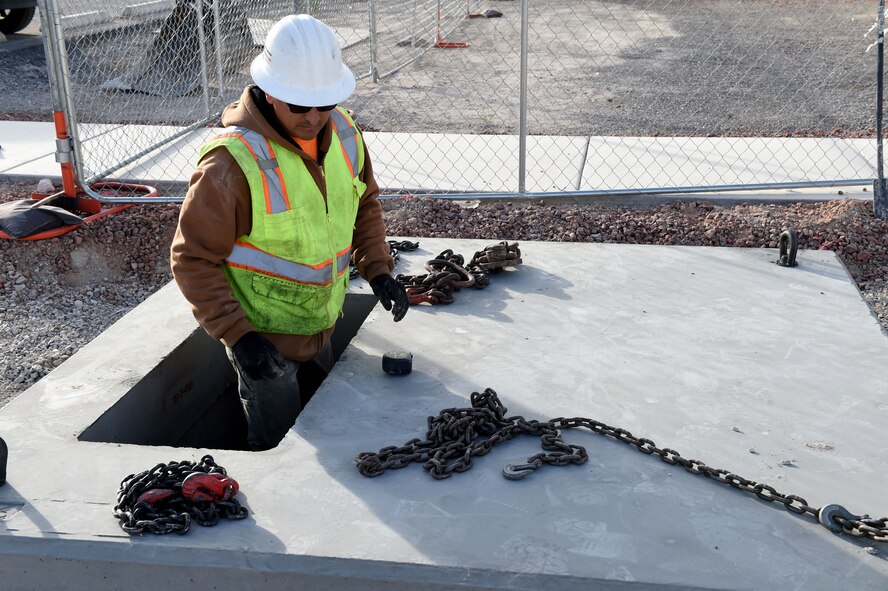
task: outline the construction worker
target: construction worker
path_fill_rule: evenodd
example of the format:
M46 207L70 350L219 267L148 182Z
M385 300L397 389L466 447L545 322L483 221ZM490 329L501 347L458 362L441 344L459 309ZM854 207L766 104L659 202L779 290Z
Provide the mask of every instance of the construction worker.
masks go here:
M343 63L339 44L331 28L308 15L287 16L271 27L262 52L251 63L252 84L246 87L239 100L226 108L221 117L225 129L202 147L181 211L171 250L172 273L200 325L214 338L224 343L237 374L240 398L247 419L249 448L257 451L277 446L302 410L297 375L300 365L313 363L327 372L333 364L329 338L341 311L348 283L350 257L381 303L399 322L409 308L405 288L390 275L393 267L370 160L363 138L347 111L337 105L353 95L356 82L352 71Z

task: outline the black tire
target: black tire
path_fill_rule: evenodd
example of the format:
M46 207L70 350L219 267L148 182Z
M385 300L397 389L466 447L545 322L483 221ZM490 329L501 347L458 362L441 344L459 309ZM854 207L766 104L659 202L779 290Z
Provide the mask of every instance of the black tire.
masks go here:
M16 33L27 27L33 18L35 13L35 7L23 8L0 10L0 31L4 34L11 34Z

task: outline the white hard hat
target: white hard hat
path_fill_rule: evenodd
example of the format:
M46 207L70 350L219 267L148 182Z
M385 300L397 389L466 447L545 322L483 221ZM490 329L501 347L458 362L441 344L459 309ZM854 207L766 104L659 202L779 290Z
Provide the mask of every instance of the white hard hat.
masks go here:
M264 92L287 103L310 107L337 104L349 98L354 92L356 83L354 74L342 61L341 49L335 34L327 25L307 14L287 16L274 24L267 34L264 50L252 61L250 72L253 80Z

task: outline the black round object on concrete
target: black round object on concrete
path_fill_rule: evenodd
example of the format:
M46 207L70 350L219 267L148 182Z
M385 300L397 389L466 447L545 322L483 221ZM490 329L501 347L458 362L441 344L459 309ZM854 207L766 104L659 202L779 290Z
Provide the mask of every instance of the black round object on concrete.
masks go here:
M383 354L382 367L384 372L390 375L405 375L411 373L412 369L412 354L405 351L393 351Z

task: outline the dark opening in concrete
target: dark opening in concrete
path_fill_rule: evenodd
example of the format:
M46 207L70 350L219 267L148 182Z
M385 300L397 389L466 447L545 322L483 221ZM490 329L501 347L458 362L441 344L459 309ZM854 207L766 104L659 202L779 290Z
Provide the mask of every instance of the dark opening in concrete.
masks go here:
M198 328L79 436L79 440L86 441L215 449L246 449L246 425L237 391L236 376L228 360L223 346ZM337 323L332 339L334 364L378 301L372 294L348 294L343 309L344 315ZM300 371L299 380L303 406L308 402L326 376L315 364L304 364Z

